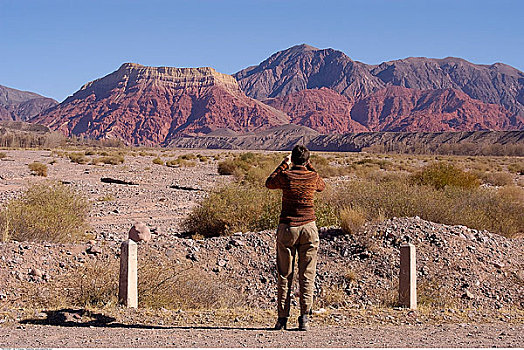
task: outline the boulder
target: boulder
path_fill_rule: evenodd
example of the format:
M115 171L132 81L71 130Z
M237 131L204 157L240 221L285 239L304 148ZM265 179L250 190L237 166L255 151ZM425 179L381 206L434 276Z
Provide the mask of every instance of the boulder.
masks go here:
M129 232L129 239L134 240L132 241L138 242L142 241L147 242L151 239L151 233L149 229L145 224L141 222L136 222L131 228Z

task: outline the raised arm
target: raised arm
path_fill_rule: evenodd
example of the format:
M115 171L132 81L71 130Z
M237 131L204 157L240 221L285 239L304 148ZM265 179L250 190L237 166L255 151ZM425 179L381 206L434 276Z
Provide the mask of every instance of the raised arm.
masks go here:
M320 177L315 169L311 164L310 162L307 162L306 167L309 171L313 171L313 172L317 173L317 180L316 187L316 191L320 192L324 190L326 185L325 184L324 180Z
M287 156L277 168L270 175L267 179L265 185L267 188L272 189L281 189L283 185L281 179L282 181L281 173L289 168L290 164L290 156Z

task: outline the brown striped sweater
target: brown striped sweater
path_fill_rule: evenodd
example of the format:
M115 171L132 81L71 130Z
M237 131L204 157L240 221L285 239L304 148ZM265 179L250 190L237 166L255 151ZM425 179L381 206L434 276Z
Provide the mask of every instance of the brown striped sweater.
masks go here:
M305 166L294 165L290 170L288 165L284 160L277 168L266 180L266 187L270 189L282 189L283 193L282 198L282 209L280 217L280 223L284 223L293 226L299 226L316 220L313 201L315 192L324 190L325 184L323 180L309 163Z

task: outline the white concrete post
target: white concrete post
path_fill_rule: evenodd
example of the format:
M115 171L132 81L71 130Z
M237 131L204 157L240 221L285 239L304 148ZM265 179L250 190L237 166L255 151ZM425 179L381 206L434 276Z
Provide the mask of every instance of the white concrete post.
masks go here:
M137 243L130 239L128 239L122 243L121 248L120 265L119 288L119 303L123 304L128 307L137 308L138 306L137 268Z
M400 265L399 288L399 305L411 309L417 309L416 267L416 253L415 246L410 243L401 244L400 251Z

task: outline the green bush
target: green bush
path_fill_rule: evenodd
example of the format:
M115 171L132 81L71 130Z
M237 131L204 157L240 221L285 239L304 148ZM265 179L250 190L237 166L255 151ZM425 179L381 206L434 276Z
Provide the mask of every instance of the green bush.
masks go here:
M18 198L9 201L6 207L0 213L0 229L3 233L3 240L14 239L20 241L74 242L84 238L87 225L87 218L90 206L86 198L74 190L59 183L47 183L32 186Z
M38 162L35 162L28 164L28 167L31 172L36 175L46 177L48 169L46 165L42 163Z
M414 184L432 186L437 189L442 189L447 186L451 186L463 188L471 188L478 187L480 183L479 179L474 174L461 170L450 163L438 162L427 166L418 172L412 175L411 179Z

